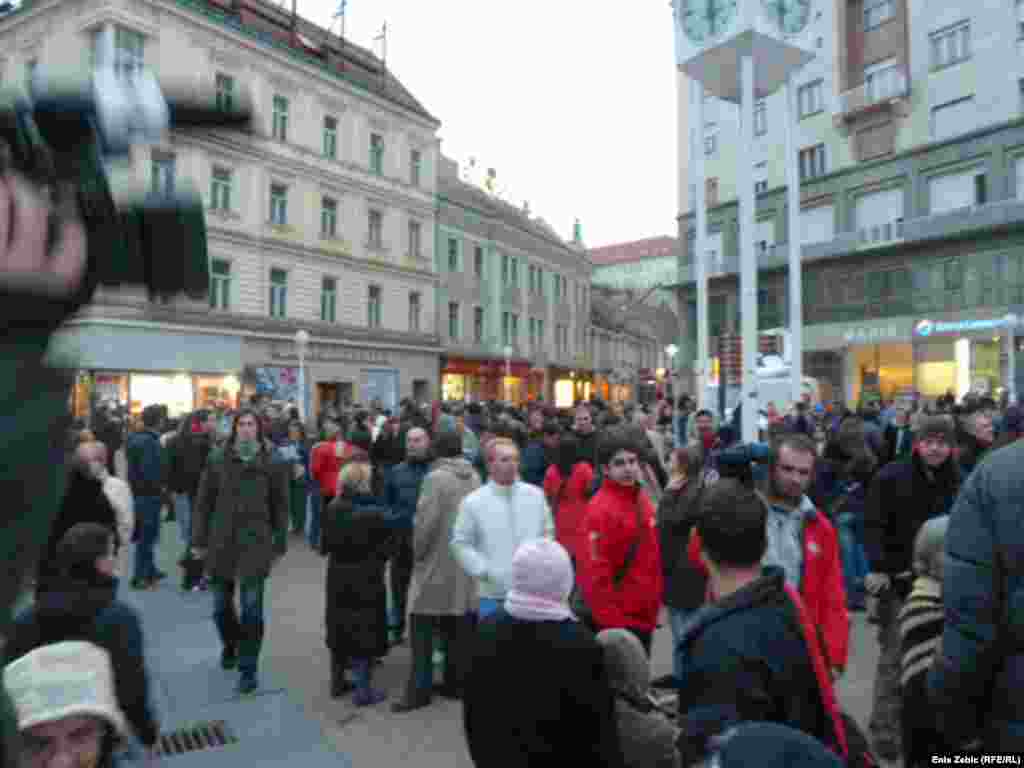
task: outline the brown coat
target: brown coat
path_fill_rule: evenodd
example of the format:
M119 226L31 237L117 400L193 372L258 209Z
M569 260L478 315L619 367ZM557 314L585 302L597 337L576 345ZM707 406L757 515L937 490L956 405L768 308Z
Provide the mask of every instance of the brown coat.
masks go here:
M408 601L410 613L425 615L462 615L476 610L476 589L474 579L466 573L456 560L449 545L452 530L462 499L480 487L481 481L475 469L466 459L460 457L438 459L425 477L419 495L413 531L414 568L411 578Z
M274 559L285 554L287 543L289 501L287 472L289 465L274 461L271 444L265 443L258 456L248 463L243 462L230 446L218 447L211 453L207 467L202 476L192 523L193 547L206 550L205 564L208 574L217 580L237 580L268 577Z

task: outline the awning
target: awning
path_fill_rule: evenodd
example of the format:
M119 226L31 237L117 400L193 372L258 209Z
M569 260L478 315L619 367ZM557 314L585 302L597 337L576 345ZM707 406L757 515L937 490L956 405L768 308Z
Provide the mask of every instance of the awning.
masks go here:
M54 365L98 370L211 373L239 373L243 370L242 355L243 340L239 337L207 334L173 332L156 329L90 324L70 326L53 335L47 355Z

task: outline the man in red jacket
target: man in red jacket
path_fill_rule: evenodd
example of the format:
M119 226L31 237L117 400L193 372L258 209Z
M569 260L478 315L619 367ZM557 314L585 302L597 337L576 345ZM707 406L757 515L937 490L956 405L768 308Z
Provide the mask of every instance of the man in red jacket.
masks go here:
M769 505L766 518L767 547L762 563L766 566L776 566L782 569L787 586L800 593L812 624L818 628L827 665L834 680L839 678L847 665L849 650L849 618L837 535L833 526L805 495L813 477L816 452L812 440L803 434L785 434L776 443L767 482L762 491ZM689 548L690 560L706 571L699 558L700 548L699 535L694 535Z
M627 629L638 637L649 655L653 631L656 627L663 589L661 560L654 505L639 484L640 470L639 457L641 449L619 429L606 434L599 447L599 460L604 466L604 479L599 490L588 503L583 525L583 540L587 543L579 554L577 578L584 598L591 609L598 631L615 628Z

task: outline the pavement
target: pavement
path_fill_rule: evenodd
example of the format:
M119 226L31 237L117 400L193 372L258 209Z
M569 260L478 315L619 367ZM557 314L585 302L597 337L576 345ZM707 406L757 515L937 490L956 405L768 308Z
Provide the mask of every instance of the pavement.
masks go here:
M238 674L219 669L219 643L211 620L212 602L209 593L182 593L178 588L181 573L175 563L181 549L175 524L163 525L158 563L170 576L157 588L143 593L122 589L122 596L141 611L164 732L204 720L225 720L239 741L235 744L163 759L162 763L185 768L209 764L279 765L298 758L303 766L327 765L358 768L387 768L413 764L420 768L473 768L463 736L460 702L437 698L429 707L399 716L390 711L390 702L402 694L411 658L408 646L396 647L375 671L375 684L389 693L389 700L373 708L354 708L349 697L333 700L328 694L329 658L323 639L325 561L298 536L291 536L288 555L278 564L270 580L266 597L267 628L260 672L262 688L257 694L240 699L232 692ZM837 688L840 705L865 729L870 712L872 683L878 650L874 632L861 612L853 617L850 666ZM671 637L667 624L656 632L652 652L652 678L671 672Z

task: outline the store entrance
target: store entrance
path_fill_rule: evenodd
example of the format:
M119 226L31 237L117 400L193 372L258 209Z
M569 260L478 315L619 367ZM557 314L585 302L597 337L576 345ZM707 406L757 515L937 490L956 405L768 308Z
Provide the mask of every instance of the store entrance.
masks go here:
M317 396L316 401L317 414L321 413L326 408L332 406L340 408L346 405L351 405L354 401L354 386L352 382L319 382L316 387Z

